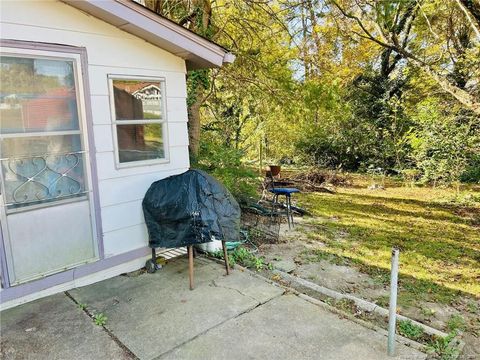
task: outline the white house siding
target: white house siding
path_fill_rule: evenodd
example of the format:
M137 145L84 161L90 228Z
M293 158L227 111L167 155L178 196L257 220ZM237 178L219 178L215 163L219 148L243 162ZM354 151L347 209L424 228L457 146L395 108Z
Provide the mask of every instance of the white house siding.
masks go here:
M0 32L3 39L21 40L69 45L83 47L87 49L91 101L99 187L105 257L109 257L147 246L147 234L141 207L141 201L150 184L154 181L187 170L189 166L185 74L186 70L184 60L131 35L59 1L2 1L0 11ZM115 166L107 74L160 77L165 77L166 84L168 132L170 159L169 163L157 165L116 169Z

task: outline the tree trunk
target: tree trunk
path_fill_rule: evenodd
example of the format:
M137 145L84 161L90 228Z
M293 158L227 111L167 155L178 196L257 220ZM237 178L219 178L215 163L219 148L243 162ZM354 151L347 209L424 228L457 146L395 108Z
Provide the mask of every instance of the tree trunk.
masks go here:
M203 93L204 91L201 85L197 85L197 88L195 94L195 100L188 109L188 123L189 145L190 155L195 158L197 157L199 151L200 139L201 122L200 109L203 103Z

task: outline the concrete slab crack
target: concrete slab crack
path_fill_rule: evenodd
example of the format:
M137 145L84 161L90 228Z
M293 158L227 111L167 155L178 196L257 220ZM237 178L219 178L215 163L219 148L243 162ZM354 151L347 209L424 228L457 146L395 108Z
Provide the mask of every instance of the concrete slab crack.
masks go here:
M239 289L222 285L216 284L218 283L214 280L212 280L211 283L214 287L222 288L235 291L241 295L249 298L259 303L260 304L262 304L262 302L250 295L246 294L239 290Z
M139 358L124 344L114 335L112 331L107 328L106 326L102 325L103 330L107 333L107 334L125 353L127 357L133 360L139 360ZM63 292L70 300L76 304L76 306L80 307L80 303L67 291ZM87 307L81 307L81 308L85 314L93 320L95 315L93 312L89 311Z

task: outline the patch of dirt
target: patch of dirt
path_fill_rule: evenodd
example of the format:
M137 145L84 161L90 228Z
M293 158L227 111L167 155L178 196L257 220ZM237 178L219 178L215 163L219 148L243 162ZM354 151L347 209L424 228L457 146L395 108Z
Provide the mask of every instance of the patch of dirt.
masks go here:
M380 297L388 295L388 291L383 286L375 284L371 277L358 271L351 267L333 264L326 260L299 265L295 273L296 275L319 285L344 293L348 293L370 301L374 301Z

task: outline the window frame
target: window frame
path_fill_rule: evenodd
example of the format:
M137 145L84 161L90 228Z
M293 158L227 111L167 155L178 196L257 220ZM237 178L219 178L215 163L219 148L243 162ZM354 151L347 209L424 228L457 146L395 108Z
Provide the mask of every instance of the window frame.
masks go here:
M166 98L166 78L159 76L125 75L110 74L108 76L109 98L111 117L111 126L112 130L115 164L115 168L118 170L128 168L147 166L158 165L170 163L169 139L168 126L168 120ZM113 84L114 80L142 81L157 82L159 83L162 96L161 100L162 118L155 120L150 119L134 120L117 120L116 115L115 102ZM143 125L145 124L161 124L164 156L163 158L143 160L124 162L120 162L119 155L120 155L118 141L118 136L117 127L120 125Z

